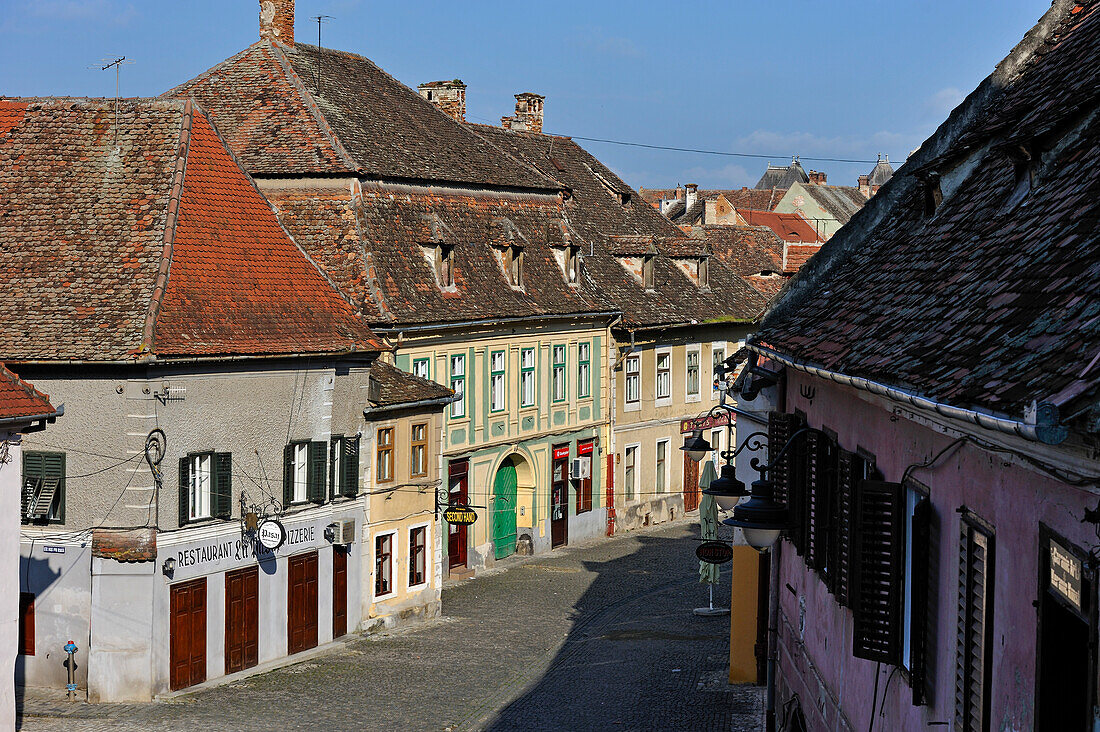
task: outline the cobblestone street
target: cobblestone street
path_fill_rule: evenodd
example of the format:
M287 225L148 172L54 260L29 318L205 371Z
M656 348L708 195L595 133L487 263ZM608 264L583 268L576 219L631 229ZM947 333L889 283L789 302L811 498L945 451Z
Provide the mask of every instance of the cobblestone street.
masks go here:
M31 692L24 702L21 721L24 730L534 730L757 730L762 717L760 688L727 685L728 618L696 618L691 609L706 604L706 588L697 582L697 563L693 554L696 525L680 522L545 556L523 559L506 569L444 589L444 618L429 624L352 640L302 662L219 686L145 705L70 704ZM728 605L728 567L715 598Z

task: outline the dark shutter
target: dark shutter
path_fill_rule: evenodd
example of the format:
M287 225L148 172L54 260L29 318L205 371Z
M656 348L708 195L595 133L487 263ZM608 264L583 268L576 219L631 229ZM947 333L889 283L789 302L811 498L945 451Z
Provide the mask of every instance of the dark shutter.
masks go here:
M342 487L339 482L343 477L336 475L335 469L336 459L343 440L342 436L333 436L330 440L329 462L328 465L328 481L330 488L330 497L334 498L338 495L342 494Z
M351 498L359 494L359 466L360 436L350 438L344 438L343 443L342 469L343 475L341 479L341 494Z
M57 485L51 503L57 503L58 507L56 521L64 524L65 516L65 487L66 453L43 453L43 474L46 479L56 479ZM50 506L46 507L47 515L50 511Z
M214 453L214 477L213 486L214 490L213 501L213 515L218 518L231 518L232 510L232 470L231 453Z
M788 449L781 458L775 459L794 432L800 426L801 418L796 415L779 412L770 412L768 422L770 478L774 485L774 497L776 501L790 505L790 486L794 448Z
M179 525L182 526L188 522L189 514L189 495L190 473L190 458L184 455L179 462Z
M292 504L294 499L294 482L293 467L294 445L289 443L284 448L283 500L283 506L284 508Z
M855 486L859 479L857 475L857 459L854 454L839 448L837 460L837 480L836 517L834 543L834 563L835 570L832 574L833 591L839 603L850 608L852 600L852 577L853 571L852 548L854 525Z
M21 498L21 517L27 517L30 508L33 504L43 473L43 452L23 452L23 488Z
M955 729L961 732L985 732L989 720L992 608L991 580L993 561L993 538L963 517L959 556L959 580L955 698Z
M837 447L835 442L825 435L813 434L812 447L811 476L809 486L809 499L807 503L806 523L808 532L806 554L809 565L817 570L824 581L830 586L829 575L833 568L832 555L835 496L837 473L836 469Z
M855 587L853 610L854 623L853 656L895 665L901 662L901 624L904 569L904 492L900 483L864 480L857 486L856 495L853 552Z
M928 656L928 626L931 614L929 604L931 537L931 505L928 497L921 497L915 506L912 521L912 537L911 541L912 561L910 624L910 679L913 696L913 705L918 706L924 704L927 698L927 685L926 664Z
M324 503L326 496L325 470L327 455L327 443L320 441L313 441L308 444L307 471L307 497L309 501L317 503Z

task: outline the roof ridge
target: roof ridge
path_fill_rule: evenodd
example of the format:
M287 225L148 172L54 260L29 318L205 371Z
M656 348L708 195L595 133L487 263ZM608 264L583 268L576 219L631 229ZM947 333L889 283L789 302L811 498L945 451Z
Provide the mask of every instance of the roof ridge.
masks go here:
M243 57L250 52L256 47L261 45L267 41L265 39L261 39L250 44L235 54L219 62L197 76L189 79L163 92L157 98L171 98L185 88L196 84L206 80L212 75L227 66L231 63Z
M153 291L147 309L142 331L142 341L137 355L151 355L154 346L155 328L167 286L174 247L175 234L190 148L190 136L194 112L194 103L189 99L183 103L183 112L181 116L179 144L173 169L173 180L167 204L162 254Z

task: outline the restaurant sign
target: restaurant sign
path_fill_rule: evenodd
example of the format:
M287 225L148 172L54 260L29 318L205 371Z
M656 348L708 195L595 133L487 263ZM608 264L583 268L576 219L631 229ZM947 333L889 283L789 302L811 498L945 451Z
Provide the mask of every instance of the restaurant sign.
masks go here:
M731 424L732 413L728 412L723 412L717 415L707 415L689 419L681 420L680 429L681 434L685 434L700 430L704 431L712 428L725 426Z
M712 564L720 565L732 561L733 553L732 547L723 542L717 541L706 541L699 545L696 550L697 557L702 561Z

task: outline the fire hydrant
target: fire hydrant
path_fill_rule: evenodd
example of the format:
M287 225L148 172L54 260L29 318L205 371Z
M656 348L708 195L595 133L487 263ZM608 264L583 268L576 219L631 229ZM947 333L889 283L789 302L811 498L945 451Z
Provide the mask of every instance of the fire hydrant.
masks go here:
M62 648L68 655L67 667L68 669L68 680L67 687L69 700L76 700L77 685L75 682L75 664L74 655L78 648L73 640L69 640Z

